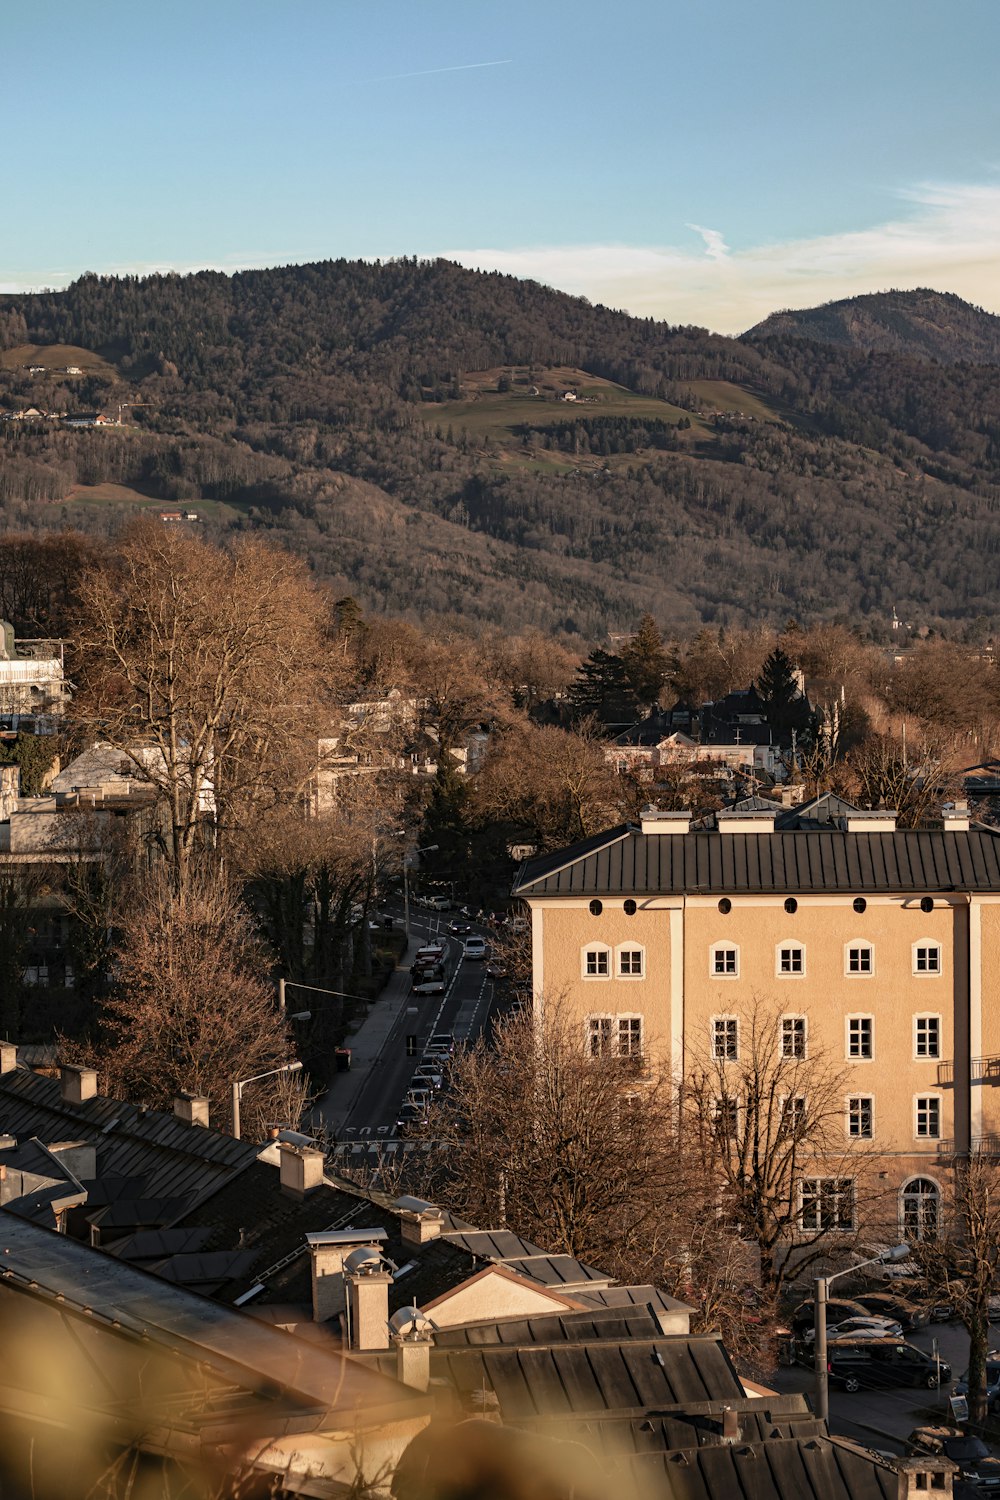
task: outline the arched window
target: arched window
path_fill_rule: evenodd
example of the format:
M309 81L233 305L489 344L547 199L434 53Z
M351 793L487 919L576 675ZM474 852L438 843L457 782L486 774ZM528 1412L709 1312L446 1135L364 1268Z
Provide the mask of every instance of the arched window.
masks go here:
M910 1243L923 1239L933 1238L937 1233L940 1210L940 1189L932 1179L919 1177L905 1183L901 1192L901 1226L903 1238Z

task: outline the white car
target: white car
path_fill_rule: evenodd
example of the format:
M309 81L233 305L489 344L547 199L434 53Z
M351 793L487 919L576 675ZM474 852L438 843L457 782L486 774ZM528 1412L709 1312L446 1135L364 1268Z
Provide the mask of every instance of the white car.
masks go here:
M849 1338L853 1340L902 1337L902 1327L900 1323L891 1319L874 1316L867 1318L859 1316L845 1319L836 1324L827 1324L827 1342L840 1338ZM815 1334L814 1327L808 1327L804 1333L804 1341L808 1343L813 1341Z
M415 996L422 996L441 995L446 991L446 980L440 976L423 978L412 985L410 993Z
M468 960L485 960L487 952L487 947L484 937L473 935L466 939L464 946L463 957Z

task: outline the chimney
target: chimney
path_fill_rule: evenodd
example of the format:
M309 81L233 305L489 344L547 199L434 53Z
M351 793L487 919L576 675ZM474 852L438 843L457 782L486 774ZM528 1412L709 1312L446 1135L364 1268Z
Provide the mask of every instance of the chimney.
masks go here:
M848 833L890 833L896 830L897 811L892 809L877 809L875 810L853 810L847 814L844 820L844 827Z
M396 1350L396 1371L399 1382L416 1390L427 1391L430 1384L430 1353L433 1343L433 1325L414 1305L397 1311L389 1321L389 1327Z
M735 1443L739 1441L741 1436L739 1421L737 1412L728 1406L723 1408L722 1442L727 1443Z
M280 1187L284 1194L300 1198L304 1197L322 1185L325 1161L323 1152L319 1148L299 1146L286 1142L278 1142L280 1166Z
M344 1263L344 1278L347 1284L350 1348L357 1351L385 1350L389 1347L388 1290L392 1282L392 1275L386 1267L388 1263L379 1250L372 1248L359 1248L350 1253Z
M6 1074L15 1071L17 1066L17 1045L5 1041L0 1043L0 1075Z
M61 1065L59 1070L60 1074L60 1095L64 1103L79 1104L95 1097L97 1093L97 1072L93 1069L71 1065Z
M173 1104L173 1112L176 1118L190 1125L208 1127L210 1101L207 1097L185 1092L174 1097Z
M954 1492L954 1477L958 1466L951 1460L942 1456L920 1456L916 1457L893 1458L889 1460L897 1475L897 1500L907 1500L916 1495L952 1496Z
M387 1232L381 1229L345 1229L306 1234L306 1240L310 1254L311 1270L313 1320L319 1324L344 1312L347 1304L344 1264L345 1258L353 1251L362 1246L376 1247L387 1239Z
M392 1206L399 1213L401 1237L404 1243L413 1246L420 1246L440 1236L443 1224L443 1215L441 1209L423 1200L408 1196L404 1196L395 1200Z
M730 809L720 811L716 814L718 833L755 835L770 834L774 832L776 812L749 810L739 811Z
M680 811L660 811L652 806L648 806L641 811L641 832L645 835L687 834L690 830L692 816L690 810Z
M970 815L967 801L957 801L950 805L946 804L942 813L943 826L946 832L970 831Z

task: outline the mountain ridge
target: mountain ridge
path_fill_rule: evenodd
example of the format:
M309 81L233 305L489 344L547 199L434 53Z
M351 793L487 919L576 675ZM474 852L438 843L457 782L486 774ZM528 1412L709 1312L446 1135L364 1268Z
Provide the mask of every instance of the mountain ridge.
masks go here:
M936 626L998 616L994 559L1000 552L1000 395L993 366L947 365L777 332L735 339L622 314L513 277L468 271L447 261L332 262L228 275L84 277L63 292L0 297L0 351L65 346L95 352L80 376L0 358L0 410L123 410L124 426L76 432L43 420L0 422L0 525L74 525L107 532L129 512L112 500L131 488L151 505L209 503L204 525L264 530L308 557L317 574L372 609L411 614L454 612L512 629L526 623L589 640L630 625L647 608L669 629L806 619L888 620L892 612Z
M910 291L890 291L866 294L800 310L785 310L774 313L741 336L747 340L764 340L774 337L800 337L868 352L888 353L920 359L934 359L945 364L960 363L1000 364L1000 318L954 295L923 288Z

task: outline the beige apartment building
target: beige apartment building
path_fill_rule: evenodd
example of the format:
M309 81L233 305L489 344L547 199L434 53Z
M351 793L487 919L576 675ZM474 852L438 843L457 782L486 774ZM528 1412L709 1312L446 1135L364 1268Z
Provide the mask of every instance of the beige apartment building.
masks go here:
M822 1056L843 1071L843 1148L877 1156L887 1192L895 1189L900 1232L912 1238L933 1225L955 1153L1000 1149L1000 835L970 822L967 813L946 814L941 828L897 831L894 814L851 811L822 824L803 819L776 830L774 812L720 812L714 830L693 829L688 814L658 812L522 866L514 890L532 909L533 999L537 1011L556 1001L579 1020L583 1048L639 1058L681 1080L706 1059L738 1068L748 1011L763 1004L775 1015L777 1045L786 1057Z

